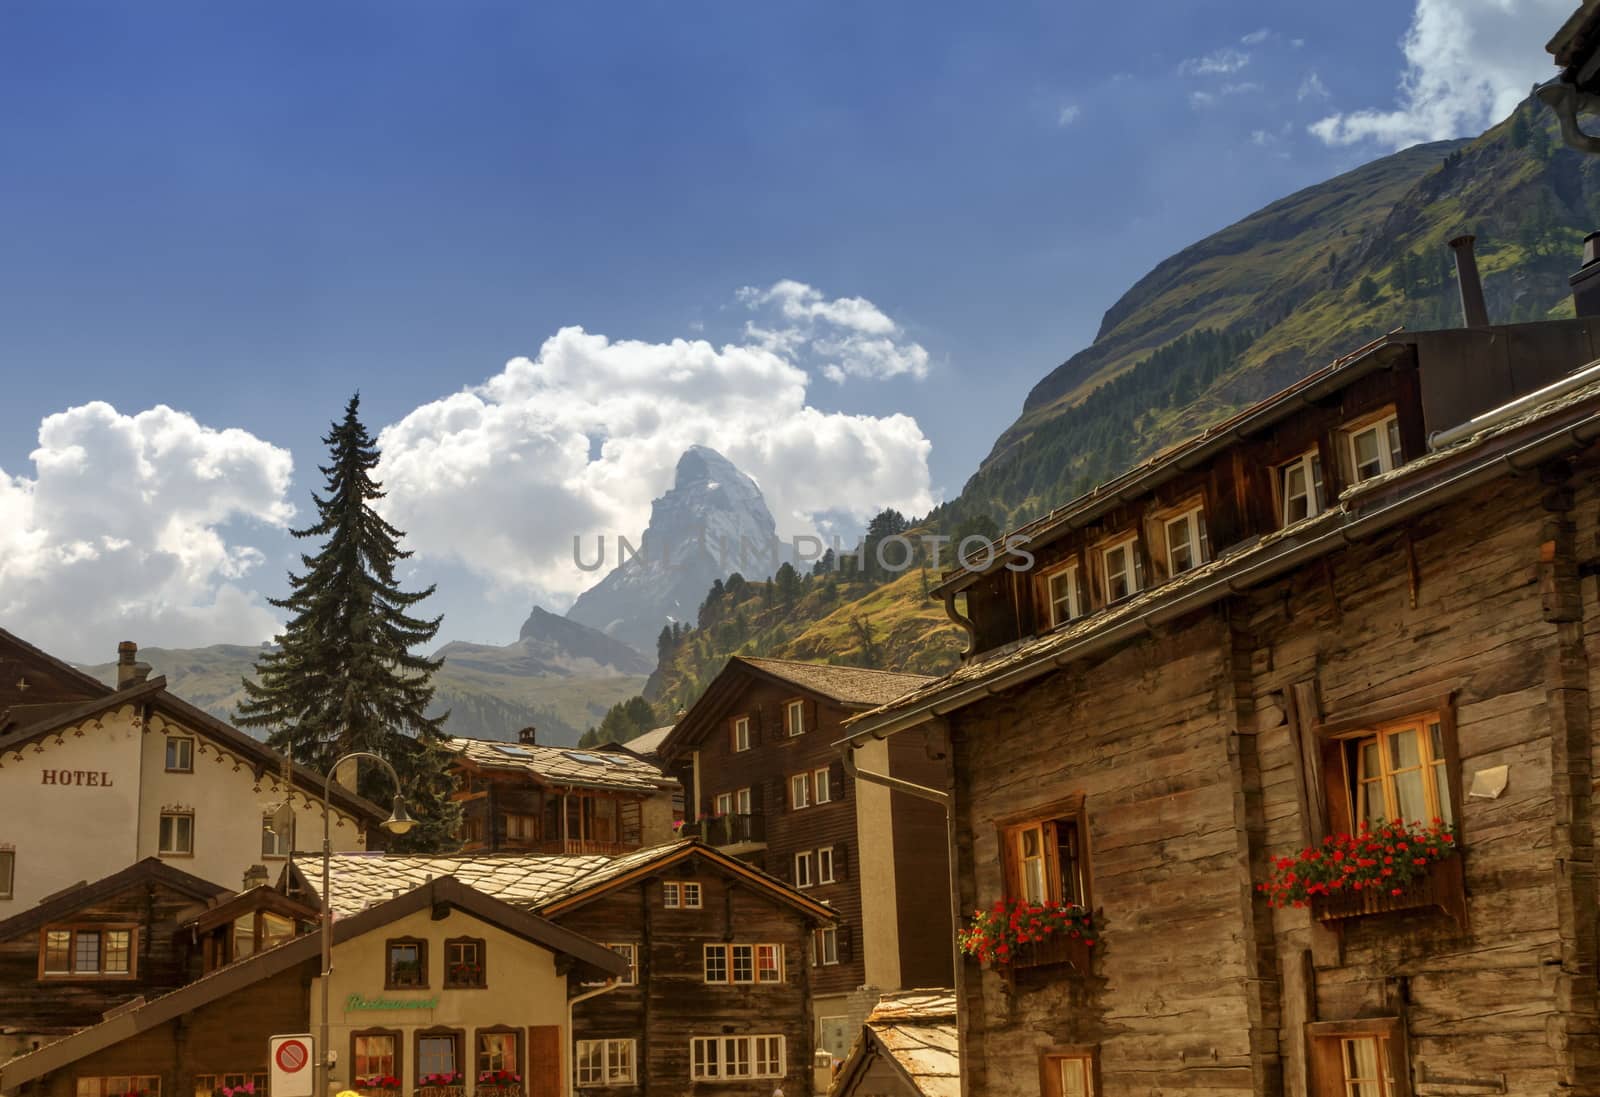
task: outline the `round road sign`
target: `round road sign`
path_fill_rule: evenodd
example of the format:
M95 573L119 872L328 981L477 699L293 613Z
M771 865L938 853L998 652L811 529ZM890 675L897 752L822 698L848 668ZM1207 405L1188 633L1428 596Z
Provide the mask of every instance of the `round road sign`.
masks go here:
M296 1073L305 1068L310 1058L306 1044L299 1040L290 1039L281 1044L276 1051L275 1060L279 1069L288 1074Z

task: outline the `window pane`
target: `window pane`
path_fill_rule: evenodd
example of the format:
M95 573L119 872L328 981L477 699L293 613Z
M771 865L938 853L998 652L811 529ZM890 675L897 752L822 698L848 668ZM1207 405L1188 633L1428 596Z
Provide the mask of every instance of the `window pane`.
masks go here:
M127 930L114 930L105 932L104 939L105 953L103 970L110 974L126 974L130 972L131 932Z
M71 971L71 947L72 935L70 931L62 930L53 930L46 933L46 948L45 971L49 973L66 973Z
M1089 1060L1078 1058L1064 1058L1059 1060L1060 1076L1060 1088L1062 1097L1091 1097L1092 1093L1089 1070Z
M1425 790L1423 773L1418 769L1395 775L1398 818L1404 822L1427 821L1430 817Z
M1382 1091L1379 1076L1379 1061L1377 1041L1374 1037L1357 1037L1343 1041L1346 1090L1348 1097L1381 1097Z
M1387 438L1391 467L1397 467L1402 464L1401 445L1397 420L1392 419L1387 422Z
M100 969L100 934L95 931L80 931L76 934L73 969L79 973L97 973Z
M1421 762L1420 745L1417 731L1413 729L1406 729L1392 733L1388 737L1391 766L1396 771L1417 767Z
M1352 440L1355 459L1356 473L1358 479L1366 479L1379 474L1382 470L1382 462L1380 456L1377 428L1369 428L1354 435Z
M440 1073L453 1073L458 1070L455 1037L451 1036L427 1036L420 1038L418 1046L418 1071L420 1075Z

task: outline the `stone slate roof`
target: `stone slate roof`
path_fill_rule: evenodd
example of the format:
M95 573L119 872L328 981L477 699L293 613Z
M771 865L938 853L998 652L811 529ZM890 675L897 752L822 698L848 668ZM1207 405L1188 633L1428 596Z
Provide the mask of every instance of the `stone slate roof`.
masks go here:
M451 738L448 742L449 747L473 765L483 770L526 773L545 785L632 791L646 794L677 787L677 780L667 776L656 765L618 752L557 747L468 738Z
M639 755L651 755L657 752L663 742L673 729L673 725L667 725L652 730L620 744L625 749Z
M729 662L743 663L763 673L846 705L861 706L876 706L885 704L935 680L928 676L874 669L774 659L737 656Z
M870 1054L885 1056L923 1097L960 1097L959 1054L954 994L944 989L918 989L883 996L867 1020L829 1093L841 1096L850 1091L849 1082Z

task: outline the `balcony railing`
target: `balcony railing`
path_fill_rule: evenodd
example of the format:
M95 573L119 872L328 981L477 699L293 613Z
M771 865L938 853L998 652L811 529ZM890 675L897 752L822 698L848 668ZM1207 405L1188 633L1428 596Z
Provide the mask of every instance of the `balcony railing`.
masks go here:
M1431 865L1428 870L1395 895L1392 889L1379 886L1312 897L1312 909L1318 921L1331 922L1399 911L1437 907L1465 928L1467 916L1464 875L1459 852Z
M537 853L616 856L640 848L640 843L570 838L540 839L513 837L505 837L501 844L501 849L514 849Z
M746 845L765 845L765 816L750 814L732 814L721 816L704 818L698 821L698 837L707 844L718 847Z

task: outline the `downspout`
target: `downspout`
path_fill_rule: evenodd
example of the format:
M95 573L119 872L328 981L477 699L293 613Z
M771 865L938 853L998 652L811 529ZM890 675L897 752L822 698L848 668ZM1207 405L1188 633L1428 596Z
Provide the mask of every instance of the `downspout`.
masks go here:
M853 756L858 745L851 741L840 745L844 771L854 779L864 781L941 805L945 812L949 890L950 898L952 975L957 1019L958 1051L963 1057L967 1043L967 1009L965 1001L964 963L955 932L960 923L961 906L957 875L958 861L954 804L955 781L953 737L946 722L946 754L950 789L943 791L891 776L859 769ZM969 1089L968 1072L962 1059L958 1057L958 1075L961 1097L968 1097Z
M569 1065L569 1093L578 1093L578 1078L577 1039L575 1025L575 1005L609 992L621 985L619 978L612 977L603 985L569 998L567 1002L567 1022ZM637 1061L634 1066L637 1071Z

